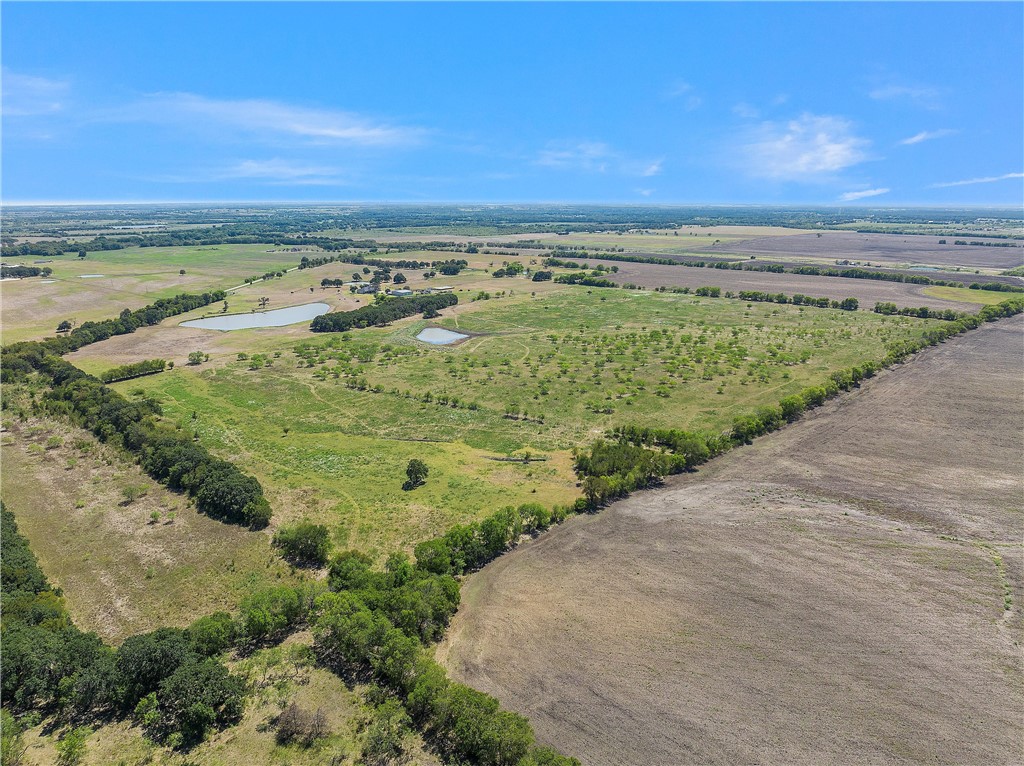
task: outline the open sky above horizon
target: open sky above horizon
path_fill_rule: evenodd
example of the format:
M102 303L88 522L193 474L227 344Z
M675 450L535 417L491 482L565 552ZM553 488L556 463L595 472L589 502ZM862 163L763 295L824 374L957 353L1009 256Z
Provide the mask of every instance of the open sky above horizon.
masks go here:
M1024 196L1024 6L1020 3L246 3L2 3L2 197L4 202L201 201L527 202L932 205L1023 205Z

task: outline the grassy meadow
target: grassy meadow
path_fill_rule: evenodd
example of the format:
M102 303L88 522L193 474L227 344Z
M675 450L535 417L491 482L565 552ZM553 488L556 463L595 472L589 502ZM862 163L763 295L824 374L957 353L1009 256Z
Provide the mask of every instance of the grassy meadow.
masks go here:
M381 554L395 547L405 548L458 522L484 516L500 505L538 500L546 504L571 502L578 494L570 452L617 424L667 426L698 430L722 430L737 416L824 380L831 371L883 356L887 343L919 334L930 322L914 319L664 293L554 286L532 295L521 280L501 280L501 286L519 285L515 295L465 303L430 322L420 319L341 334L265 334L250 330L251 347L235 337L230 351L211 352L211 363L115 384L124 395L156 397L168 417L195 431L212 450L236 461L266 484L279 523L304 517L330 526L336 544ZM471 337L454 346L430 346L414 338L429 323L465 333ZM424 487L403 492L404 467L412 457L423 459L432 471ZM502 460L530 454L530 463Z

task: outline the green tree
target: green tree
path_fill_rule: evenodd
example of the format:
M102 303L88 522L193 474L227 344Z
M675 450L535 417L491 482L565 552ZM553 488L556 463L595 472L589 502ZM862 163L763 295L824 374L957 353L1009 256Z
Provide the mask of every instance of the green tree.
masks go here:
M426 464L421 460L415 458L410 460L407 466L406 473L408 479L403 486L403 489L410 490L422 485L426 480L429 470Z
M195 351L188 354L188 361L190 365L197 365L201 364L204 360L204 353L200 351Z
M308 522L300 522L295 524L283 526L274 534L273 545L281 550L284 557L297 563L323 566L327 562L331 547L328 527Z
M225 666L213 659L183 664L161 684L157 696L159 702L160 724L166 734L180 733L185 744L197 743L203 740L208 729L230 725L241 719L244 702L244 683L241 678L231 675Z
M58 756L57 761L58 766L76 766L81 763L86 751L86 740L92 731L87 727L79 727L68 732L58 743L56 747Z

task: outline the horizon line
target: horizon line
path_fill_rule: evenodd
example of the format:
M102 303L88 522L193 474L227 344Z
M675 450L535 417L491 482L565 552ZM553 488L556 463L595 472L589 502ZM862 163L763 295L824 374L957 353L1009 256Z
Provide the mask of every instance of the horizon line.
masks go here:
M894 209L1010 209L1019 211L1024 218L1024 206L1017 202L973 203L962 202L940 203L918 203L908 202L871 205L839 202L793 202L787 203L745 202L669 202L603 201L599 202L559 201L531 201L517 200L500 202L464 200L413 201L353 200L242 200L223 199L216 200L0 200L0 207L85 207L181 205L200 206L220 205L243 206L294 206L323 207L340 205L362 207L378 206L429 207L460 205L471 205L487 207L530 206L558 206L591 207L609 206L642 208L697 207L715 208L720 207L779 208L808 207L834 209L871 209L875 210Z

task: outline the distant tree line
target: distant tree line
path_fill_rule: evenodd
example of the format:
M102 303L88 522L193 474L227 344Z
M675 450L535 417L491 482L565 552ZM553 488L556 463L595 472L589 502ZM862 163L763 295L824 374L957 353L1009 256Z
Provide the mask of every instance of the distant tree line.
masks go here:
M748 271L875 280L936 286L962 287L964 283L957 281L935 279L922 275L880 270L871 270L860 268L836 268L805 265L792 267L786 267L781 264L753 264L742 261L696 261L673 259L650 256L602 254L593 255L603 260L608 260L726 270ZM977 289L1010 292L1024 292L1024 287L994 282L987 283L971 283L970 288ZM545 265L568 267L568 262L550 258L545 260ZM566 253L564 257L576 259L586 258L586 254Z
M950 309L934 309L927 307L897 307L896 303L886 302L876 302L872 312L885 315L898 315L929 319L938 319L952 321L964 316L964 312L960 312Z
M40 276L47 277L52 274L52 267L19 266L3 265L0 268L0 278L23 278Z
M618 284L606 278L595 276L594 275L580 272L581 273L561 274L554 277L555 283L580 285L592 287L606 287L615 288L620 286Z
M160 359L154 359L137 362L109 369L101 374L98 378L104 383L111 383L163 372L167 366L166 360Z
M313 320L310 329L314 332L341 332L353 329L384 325L402 318L421 313L428 314L459 303L457 296L452 293L440 293L440 294L401 298L389 298L377 303L370 304L351 311L323 314Z

